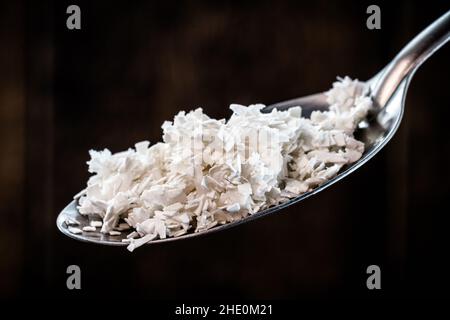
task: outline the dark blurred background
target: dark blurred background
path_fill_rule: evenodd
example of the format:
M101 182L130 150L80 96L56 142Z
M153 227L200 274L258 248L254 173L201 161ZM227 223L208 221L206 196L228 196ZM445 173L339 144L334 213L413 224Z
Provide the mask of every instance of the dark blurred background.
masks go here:
M130 253L124 248L101 247L72 240L57 232L55 220L59 212L85 184L89 176L87 170L88 150L108 147L116 153L141 140L160 141L160 125L182 109L201 107L212 117L229 117L228 105L233 102L244 104L259 102L268 104L328 89L337 75L368 79L389 62L408 40L450 8L448 1L333 2L324 0L300 1L20 1L1 2L0 9L0 297L94 297L105 294L152 298L250 298L254 299L364 297L446 297L449 284L448 192L449 134L449 46L443 48L418 71L413 80L406 101L406 113L399 131L385 149L366 165L337 185L278 214L227 231L196 239L144 247ZM69 291L66 287L66 267L72 264L80 265L82 272L82 290ZM372 264L380 265L382 291L369 291L366 287L366 267ZM366 9L372 3L381 7L382 30L368 30ZM81 30L67 30L66 9L72 3L81 7Z

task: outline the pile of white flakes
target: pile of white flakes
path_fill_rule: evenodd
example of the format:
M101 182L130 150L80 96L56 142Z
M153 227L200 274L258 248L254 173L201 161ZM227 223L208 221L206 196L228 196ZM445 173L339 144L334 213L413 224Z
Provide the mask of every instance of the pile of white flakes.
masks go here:
M364 151L364 144L353 137L353 133L358 125L366 116L371 104L363 83L346 77L334 83L333 88L326 93L330 106L327 112L314 111L309 118L302 117L301 107L294 107L284 111L261 112L265 106L260 104L245 106L233 104L229 107L234 113L228 121L211 119L200 108L188 113L180 111L173 121L163 123L163 142L152 145L147 141L137 143L133 149L113 154L107 149L100 151L90 151L89 172L94 174L88 181L87 188L79 194L79 213L94 219L102 218L101 232L115 234L130 227L134 229L124 241L129 243L128 248L131 252L137 247L155 239L180 236L189 232L202 232L215 226L232 222L309 191L334 177L342 167L358 160Z

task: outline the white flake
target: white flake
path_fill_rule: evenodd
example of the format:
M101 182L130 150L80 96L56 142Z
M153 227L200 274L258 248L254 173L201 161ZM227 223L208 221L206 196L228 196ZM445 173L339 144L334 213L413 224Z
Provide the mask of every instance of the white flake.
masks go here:
M82 228L82 231L89 232L94 232L96 231L96 227L92 226L86 226Z
M95 227L102 227L102 223L103 225L102 221L101 221L95 220L97 221L92 221L90 222L90 226Z
M74 234L78 234L82 233L82 230L76 227L68 227L69 232Z
M180 236L189 232L202 232L218 225L232 222L309 191L317 187L336 176L341 168L358 160L364 151L364 144L353 137L353 133L360 122L364 120L371 105L371 100L367 95L367 89L362 82L345 77L339 79L326 94L330 110L313 112L309 118L302 117L301 105L284 111L273 110L269 113L261 112L265 106L260 104L245 106L235 104L229 105L233 113L228 121L211 119L200 108L187 113L181 110L172 120L163 123L163 142L152 145L147 141L136 143L135 148L113 154L107 149L100 151L90 151L89 172L93 173L85 189L77 195L79 212L92 218L102 217L102 222L92 220L91 227L101 227L101 232L118 235L122 230L135 229L127 236L128 248L131 252L137 247L155 239Z

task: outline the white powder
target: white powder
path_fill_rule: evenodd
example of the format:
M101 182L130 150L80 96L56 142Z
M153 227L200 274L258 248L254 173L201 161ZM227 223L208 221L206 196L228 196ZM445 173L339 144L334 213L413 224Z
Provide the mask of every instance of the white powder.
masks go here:
M371 105L371 100L366 95L364 84L346 77L334 83L332 89L326 92L330 109L324 112L314 111L309 119L301 117L301 107L293 107L286 111L260 112L265 106L261 104L246 106L233 104L229 107L234 113L228 121L211 119L200 108L186 114L183 110L175 116L174 121L163 123L163 142L151 145L146 141L137 143L133 149L114 154L107 149L100 151L90 151L89 172L95 174L89 179L87 188L80 194L78 210L82 214L103 218L101 232L112 234L117 230L124 230L123 220L136 231L127 239L129 251L151 240L180 236L188 232L200 232L221 224L232 222L311 190L334 177L344 165L358 161L364 150L364 144L353 137L353 133L360 121L364 119Z

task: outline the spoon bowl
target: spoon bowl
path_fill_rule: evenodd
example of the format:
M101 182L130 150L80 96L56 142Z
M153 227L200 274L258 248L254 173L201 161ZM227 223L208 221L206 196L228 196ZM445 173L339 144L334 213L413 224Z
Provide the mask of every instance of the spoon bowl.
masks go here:
M366 120L361 123L354 136L365 144L365 150L361 158L356 162L348 166L333 178L312 190L289 200L276 206L270 207L240 220L214 227L208 230L197 233L190 233L177 237L154 240L147 243L152 244L186 239L200 236L227 229L267 215L276 213L289 206L306 199L322 191L350 174L367 162L385 146L393 136L399 127L404 111L406 94L411 80L415 72L420 66L427 59L450 39L450 10L419 34L396 56L392 62L371 79L366 82L374 105L374 111ZM64 234L77 240L112 246L124 246L129 244L121 241L126 238L129 232L123 232L119 235L115 236L104 234L98 231L75 234L69 231L68 221L76 221L75 227L82 228L89 225L89 218L78 213L76 200L73 200L59 215L56 222L59 230ZM263 111L268 113L273 109L284 110L296 106L301 106L303 115L307 117L315 110L325 110L329 107L324 93L311 95L282 102L267 106Z

